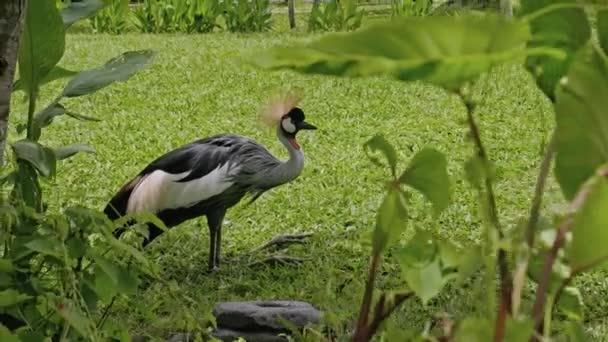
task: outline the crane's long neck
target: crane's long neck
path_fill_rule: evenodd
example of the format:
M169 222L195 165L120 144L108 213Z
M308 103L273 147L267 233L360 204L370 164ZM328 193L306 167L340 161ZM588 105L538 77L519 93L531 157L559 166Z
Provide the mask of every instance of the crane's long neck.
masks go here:
M271 185L279 185L291 181L300 175L304 165L304 154L301 148L293 141L284 134L280 127L277 127L277 137L285 147L289 153L289 158L287 161L283 161L272 170L268 176L268 181L272 183Z

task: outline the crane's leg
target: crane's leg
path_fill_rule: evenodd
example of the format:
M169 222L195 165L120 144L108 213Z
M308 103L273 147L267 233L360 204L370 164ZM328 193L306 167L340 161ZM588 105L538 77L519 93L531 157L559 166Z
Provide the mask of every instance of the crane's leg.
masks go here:
M209 265L209 270L211 271L219 269L221 246L221 227L226 211L225 209L221 209L207 215L208 224L210 233Z

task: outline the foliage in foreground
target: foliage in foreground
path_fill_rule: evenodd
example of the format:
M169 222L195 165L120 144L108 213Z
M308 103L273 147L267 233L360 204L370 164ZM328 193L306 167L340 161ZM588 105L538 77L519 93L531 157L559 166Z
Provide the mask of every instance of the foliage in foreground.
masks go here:
M395 254L408 290L374 296L374 281L384 252L398 241L406 226L408 197L402 186L415 188L424 194L438 213L447 205L449 191L444 158L440 152L427 149L413 157L409 167L400 175L396 171L396 153L389 143L377 135L366 144L368 149L381 152L391 176L386 182L386 195L378 210L372 241L372 255L366 287L353 337L353 341L368 341L381 330L382 324L403 302L415 295L424 303L436 296L446 284L467 277L480 266L484 277L483 288L487 293L484 317L466 317L455 320L446 319L432 335L412 333L406 329L390 331L391 337L401 340L516 341L540 340L558 334L572 341L585 341L581 295L570 283L577 275L606 265L608 236L603 228L608 224L608 216L601 214L608 201L608 156L602 152L608 138L603 127L606 123L605 109L608 104L608 51L605 43L608 39L608 10L599 10L597 27L600 45L591 40L591 28L583 8L574 1L564 0L557 4L547 1L522 1L521 17L511 20L493 15L475 16L411 18L376 25L354 33L329 35L311 44L273 48L251 59L256 65L270 69L290 69L305 73L355 77L388 76L404 81L422 81L443 88L459 98L466 112L468 132L476 152L463 166L470 184L477 192L484 226L484 243L459 251L425 231L419 231ZM470 84L496 65L521 59L554 107L556 128L550 143L545 149L531 206L523 225L506 228L495 202L493 166L483 142L475 111L478 100L470 96ZM556 177L569 206L569 210L550 219L541 214L541 203L554 155ZM556 310L566 314L567 322L557 327L551 324ZM537 284L532 301L523 297L523 288L532 282Z
M97 68L76 72L56 66L63 55L65 46L65 28L100 8L94 1L81 6L68 6L60 13L52 1L30 1L27 7L19 54L19 80L15 82L14 90L24 90L28 103L27 122L17 126L20 134L25 132L25 137L11 143L13 155L11 168L3 168L0 180L0 234L2 246L0 261L0 341L42 341L46 338L57 340L101 340L114 339L128 341L130 335L119 327L106 324L106 319L116 297L135 293L143 275L155 276L154 269L136 249L115 239L111 233L115 225L100 212L80 207L70 207L57 214L46 212L40 179L52 179L56 173L58 161L68 158L80 152L94 152L93 148L82 143L52 148L40 142L44 128L60 117L65 116L80 120L97 120L90 117L72 112L60 102L64 99L88 95L117 81L125 81L148 64L154 55L154 51L135 51L123 53ZM65 77L70 77L62 92L41 110L36 111L40 88L50 81Z

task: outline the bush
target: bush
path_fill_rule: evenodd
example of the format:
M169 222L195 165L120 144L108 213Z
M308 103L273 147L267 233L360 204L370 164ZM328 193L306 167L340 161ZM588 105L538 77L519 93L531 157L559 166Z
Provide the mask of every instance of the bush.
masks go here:
M91 18L89 20L95 33L105 33L120 34L126 31L128 27L128 22L130 15L129 4L129 0L112 0L109 5L98 12Z
M335 0L331 0L324 4L316 3L314 4L309 17L308 26L309 31L350 31L355 30L361 26L364 13L363 9L358 9L356 0L345 0L341 1Z
M226 29L232 32L256 32L269 31L272 25L270 6L269 0L224 0L222 6L224 14Z
M146 33L160 33L165 32L208 33L218 26L216 22L221 12L221 8L218 0L143 0L142 4L134 10L135 24L140 31Z
M393 0L391 4L392 17L401 16L426 16L432 13L433 7L433 0Z

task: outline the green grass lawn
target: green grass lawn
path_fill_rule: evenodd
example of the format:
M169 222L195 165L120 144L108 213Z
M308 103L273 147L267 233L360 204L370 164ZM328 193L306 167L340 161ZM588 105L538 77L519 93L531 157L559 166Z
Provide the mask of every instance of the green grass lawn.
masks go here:
M415 195L409 208L410 226L432 230L462 246L479 242L481 230L473 191L464 180L462 164L474 152L464 127L465 111L458 99L436 88L420 84L407 84L385 79L343 79L256 70L241 63L238 58L245 51L312 38L301 33L178 35L130 35L116 36L75 33L68 36L66 55L60 64L75 70L93 67L126 50L154 48L159 52L153 64L127 82L116 84L91 96L69 100L65 104L72 111L102 119L100 123L76 121L63 116L43 133L42 141L52 146L74 143L90 143L98 149L96 155L82 154L60 163L57 179L45 185L51 211L69 205L84 205L101 209L118 188L157 156L192 140L219 133L231 132L254 137L282 158L288 157L272 131L261 127L256 117L260 104L276 90L294 86L304 90L305 97L301 105L311 123L319 127L317 131L300 133L299 140L306 154L304 173L295 181L266 193L252 206L239 205L228 212L223 232L223 264L219 273L207 274L208 233L205 218L183 224L155 241L146 252L162 269L162 276L173 283L181 298L170 297L164 287L156 283L145 289L134 301L119 300L110 319L128 327L131 332L159 337L191 327L189 311L201 322L207 319L215 303L226 300L293 299L309 301L326 312L330 326L347 328L359 308L370 249L365 239L373 227L375 211L383 195L382 181L386 174L366 159L361 144L379 132L397 147L402 169L415 152L429 145L447 154L454 190L453 202L437 221L432 219L430 204ZM552 111L528 75L518 66L508 65L483 78L477 86L477 97L483 100L477 112L484 140L492 160L496 163L498 207L505 227L514 227L527 213L540 159L539 152L553 125ZM482 309L476 306L484 292L474 293L474 280L464 288L447 287L441 295L424 307L418 299L407 302L390 322L422 331L442 310L456 316ZM278 234L312 231L315 235L306 246L290 246L285 254L310 259L299 266L249 267L250 263L265 257L250 251ZM599 339L606 335L605 313L608 309L608 283L603 272L584 276L579 282L586 304L588 325ZM377 286L384 289L403 288L398 266L388 255ZM562 196L552 179L546 205L547 211L562 203ZM12 127L23 120L22 93L13 98ZM63 82L54 82L44 89L44 102L59 90Z

